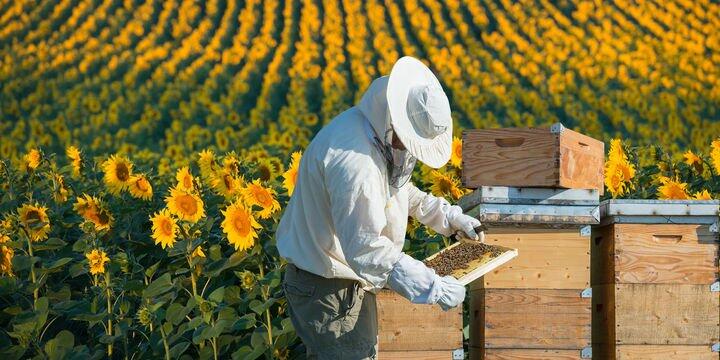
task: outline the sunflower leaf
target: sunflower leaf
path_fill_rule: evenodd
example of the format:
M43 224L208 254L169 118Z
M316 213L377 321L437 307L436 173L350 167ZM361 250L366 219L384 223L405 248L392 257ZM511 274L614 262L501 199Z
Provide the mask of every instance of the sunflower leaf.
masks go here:
M150 298L155 297L169 291L173 289L173 284L169 273L166 273L152 282L143 290L143 298Z

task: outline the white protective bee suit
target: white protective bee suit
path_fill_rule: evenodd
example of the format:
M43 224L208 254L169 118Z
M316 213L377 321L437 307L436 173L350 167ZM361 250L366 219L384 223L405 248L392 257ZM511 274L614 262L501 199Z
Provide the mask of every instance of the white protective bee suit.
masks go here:
M373 358L374 351L355 353L351 351L374 345L372 337L343 344L343 335L364 323L359 317L364 314L374 319L374 293L386 285L415 303L438 304L445 310L463 303L466 288L451 276L441 277L422 263L403 253L408 215L447 237L457 231L463 231L467 237L479 238L473 229L480 225L479 221L463 214L459 207L450 205L445 199L430 195L416 188L411 182L390 184L388 154L383 153L381 145L389 145L395 121L389 111L388 94L389 82L393 74L376 79L365 93L358 105L340 114L318 133L304 152L298 172L296 187L278 227L276 236L279 254L294 266L285 276L291 279L285 288L291 314L296 330L308 348L308 353L320 358L330 358L342 353L344 358ZM428 80L407 90L407 115L421 133L428 137L451 136L452 126L447 98L431 72ZM428 146L403 140L408 153L393 148L390 158L402 162L416 154L436 168L448 162L450 144L439 153L423 154L416 148L424 146L428 153L434 151ZM355 289L348 290L349 296L366 295L373 297L367 311L362 310L364 301L336 305L346 311L340 311L327 304L347 295L333 295L319 283L325 279L342 279L338 289L356 284ZM310 319L301 317L301 311L339 313ZM423 65L413 58L400 59L416 68ZM339 326L331 323L337 315L346 316ZM444 116L445 125L439 125L433 117ZM311 303L322 305L314 308L305 305ZM350 306L361 307L354 314ZM376 328L361 332L377 332Z

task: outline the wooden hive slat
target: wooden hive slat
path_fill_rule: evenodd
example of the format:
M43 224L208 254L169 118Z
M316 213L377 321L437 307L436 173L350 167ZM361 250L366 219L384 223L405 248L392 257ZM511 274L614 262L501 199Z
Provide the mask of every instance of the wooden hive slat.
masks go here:
M464 186L471 188L488 185L535 187L593 188L603 192L603 178L604 144L600 141L562 127L558 123L553 129L545 128L476 129L463 131L463 170L462 179Z
M581 353L577 350L565 350L553 349L549 350L545 349L484 349L484 358L482 355L483 351L481 348L471 347L470 350L470 360L478 360L482 359L487 360L581 360Z
M378 360L452 360L452 350L421 350L419 351L378 351Z
M615 283L711 284L717 280L718 274L717 260L718 256L718 245L715 241L717 234L710 233L708 225L683 224L660 224L649 226L645 224L614 224L614 271Z
M486 231L485 242L492 245L498 245L518 249L518 256L510 262L487 274L477 281L471 283L471 289L484 288L522 288L545 289L583 289L590 286L590 241L589 237L581 235L578 228L565 229L550 229L516 228L492 228Z
M701 285L657 284L611 284L594 286L593 342L608 345L612 344L649 345L702 345L709 346L720 341L720 296L715 292L710 291L709 286Z
M380 351L408 351L445 350L448 355L452 349L462 348L463 337L462 332L462 307L457 307L445 312L437 305L414 304L398 294L390 290L383 289L377 294L378 324L378 347Z
M713 352L709 346L666 345L621 345L616 347L616 360L655 360L659 359L668 360L717 360L720 356L717 352Z
M590 298L581 297L581 290L527 289L480 289L471 292L470 316L470 345L485 348L566 349L581 349L591 345L591 308Z

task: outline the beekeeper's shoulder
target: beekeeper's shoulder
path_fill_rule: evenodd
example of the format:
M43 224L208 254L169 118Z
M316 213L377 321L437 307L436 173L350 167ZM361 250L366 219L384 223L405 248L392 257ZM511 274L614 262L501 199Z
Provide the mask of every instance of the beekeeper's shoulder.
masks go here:
M365 122L367 121L360 110L356 107L352 107L335 118L319 132L313 142L324 143L326 151L323 162L326 167L340 166L363 171L368 171L368 174L379 170L378 166L382 159L379 150L375 148L368 134Z

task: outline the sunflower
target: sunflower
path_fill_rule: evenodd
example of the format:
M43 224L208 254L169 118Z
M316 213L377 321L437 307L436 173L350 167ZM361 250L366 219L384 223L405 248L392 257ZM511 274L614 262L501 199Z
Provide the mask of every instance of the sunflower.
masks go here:
M615 166L611 167L606 166L605 171L604 182L606 187L613 197L621 196L626 192L627 188L622 171Z
M4 220L2 221L0 221L0 229L5 230L12 230L13 226L13 222L11 218L6 213L6 216Z
M6 235L0 233L0 274L2 275L13 276L12 267L12 260L14 256L14 250L10 247L3 244L9 241L11 239Z
M251 290L255 284L256 283L256 279L255 274L250 271L244 270L246 271L239 272L239 271L235 272L236 276L241 279L241 285L244 289L249 290Z
M452 146L452 150L450 159L450 163L457 168L462 168L462 140L456 137L453 137Z
M260 180L265 181L272 181L276 179L278 175L280 169L276 167L276 165L270 158L265 158L258 160L257 165L257 169L258 175Z
M719 139L712 141L711 146L712 148L710 153L711 161L716 172L716 173L720 173L720 139Z
M138 311L136 314L136 317L139 323L144 326L148 328L152 326L153 322L155 319L155 315L147 306L143 305Z
M291 156L291 162L289 168L283 174L284 179L283 184L288 193L290 197L294 191L295 186L296 186L298 170L302 156L302 152L294 152Z
M608 161L616 162L617 163L629 160L623 148L621 139L611 139L610 149L608 155Z
M130 183L128 188L130 193L133 197L138 198L145 200L150 200L153 195L153 189L151 184L148 180L144 174L139 174L131 176Z
M26 171L34 171L39 166L41 159L41 154L38 149L31 149L27 154L23 156L24 163Z
M227 171L229 173L233 175L235 175L239 174L240 170L240 163L236 156L234 152L231 152L226 155L223 160L223 169Z
M227 207L226 210L221 211L225 218L221 225L224 233L227 234L228 241L234 246L236 250L243 250L251 248L253 246L258 235L255 229L259 229L262 227L256 221L249 209L248 209L239 202L235 202Z
M53 173L53 182L54 186L53 197L55 202L59 204L64 203L68 199L69 192L65 186L65 184L63 176L57 173Z
M275 191L271 188L266 188L261 184L259 179L256 179L242 190L242 195L245 202L248 206L252 206L256 205L261 207L262 209L258 214L260 218L265 219L270 217L275 212L280 209L279 203L275 198Z
M204 179L209 180L217 169L217 165L214 154L211 150L207 150L207 149L200 152L199 155L198 163L200 170L201 175Z
M693 194L692 199L697 200L712 200L712 197L708 190L704 189L704 190L696 192Z
M176 179L178 182L177 187L182 190L187 192L193 191L194 187L194 178L190 172L188 167L186 166L177 170L176 175Z
M244 183L244 179L241 177L236 177L231 174L228 169L222 169L214 173L210 180L210 183L212 187L218 194L224 196L227 200L239 193Z
M202 249L202 247L201 246L197 246L190 256L193 258L206 258L206 255Z
M130 184L132 176L132 168L133 166L128 159L122 156L112 155L109 159L104 162L102 166L104 171L104 181L107 186L110 193L116 195L127 188Z
M204 216L204 205L202 199L197 195L193 193L184 191L175 187L170 190L170 195L165 198L169 211L180 219L195 223Z
M152 237L155 241L155 244L160 245L164 249L169 246L171 249L176 241L176 235L178 231L178 226L175 220L167 209L164 209L159 212L156 212L150 220L152 221Z
M98 198L85 194L77 198L73 208L77 213L87 221L89 221L94 224L96 230L100 231L110 229L114 220L113 217Z
M105 252L101 250L95 249L88 253L85 254L89 264L90 272L93 275L103 274L105 271L105 264L110 260Z
M608 159L604 166L604 183L613 197L621 196L627 193L633 186L631 181L635 176L636 171L634 165L628 161L628 157L625 153L622 147L622 143L620 139L612 139L610 149L608 155Z
M226 134L223 130L217 130L215 133L215 137L216 145L217 145L219 149L224 150L222 151L227 150L227 149L229 145L229 140Z
M453 176L448 174L444 174L436 170L431 172L431 182L432 184L430 188L432 193L436 196L451 196L455 200L459 199L462 195L466 194L464 190L460 188L459 181Z
M685 200L690 198L687 192L687 188L688 184L680 182L678 179L672 179L665 177L661 177L659 180L662 185L658 189L657 195L659 199L664 200L669 200L673 199L680 200Z
M703 163L701 158L690 150L687 150L683 155L685 159L686 160L684 162L688 165L693 167L698 173L702 173L703 169Z
M17 209L18 210L20 221L32 241L41 241L46 239L50 230L50 222L47 213L47 208L36 203L35 205L26 204Z
M73 177L78 177L82 169L82 161L81 154L78 148L74 146L68 146L66 149L66 156L70 159L73 172Z
M250 162L256 162L269 156L267 152L263 147L255 147L254 149L246 151L243 155L244 159Z

